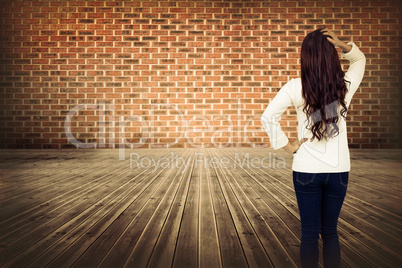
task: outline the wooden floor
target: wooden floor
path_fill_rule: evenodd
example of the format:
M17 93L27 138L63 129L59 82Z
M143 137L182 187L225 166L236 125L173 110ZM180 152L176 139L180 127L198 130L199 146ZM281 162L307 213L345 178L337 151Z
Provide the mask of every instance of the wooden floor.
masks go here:
M300 267L299 250L301 234L299 217L291 173L292 158L271 149L236 148L212 149L145 149L125 150L125 160L119 160L119 150L0 150L0 266L9 267L224 267ZM341 267L402 267L401 151L394 150L351 150L352 166L347 195L341 213L338 229L341 245ZM322 253L320 249L320 265L322 265Z

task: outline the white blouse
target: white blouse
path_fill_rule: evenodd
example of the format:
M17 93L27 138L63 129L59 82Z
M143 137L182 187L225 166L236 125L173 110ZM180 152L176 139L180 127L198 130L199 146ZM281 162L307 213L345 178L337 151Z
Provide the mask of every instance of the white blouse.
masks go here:
M342 116L339 116L338 124L339 130L339 135L328 139L309 141L312 136L311 131L307 129L307 115L303 112L304 102L302 95L302 89L301 78L291 79L291 80L283 86L275 97L270 103L262 115L261 122L270 139L273 148L276 150L285 146L288 142L288 138L282 130L278 120L288 107L294 106L297 112L298 130L298 139L308 138L294 155L292 170L300 172L315 173L340 172L350 171L350 158L347 138L346 123ZM352 41L347 44L352 45L352 49L346 53L340 53L351 62L348 70L345 74L345 80L351 82L345 85L349 88L344 99L348 108L352 98L362 80L365 70L366 59L364 54L360 50ZM338 105L337 101L330 105ZM337 109L339 114L340 107Z

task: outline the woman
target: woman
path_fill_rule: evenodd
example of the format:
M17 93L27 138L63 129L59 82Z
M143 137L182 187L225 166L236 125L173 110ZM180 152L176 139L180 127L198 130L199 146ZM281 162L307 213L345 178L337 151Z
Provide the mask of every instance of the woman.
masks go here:
M366 60L364 55L353 42L345 43L339 40L333 32L327 29L318 29L308 34L303 41L301 49L301 78L292 79L285 85L281 89L265 110L261 119L262 124L270 138L271 144L275 150L281 148L294 155L292 167L293 173L293 181L300 213L302 234L300 250L300 256L302 267L318 267L318 241L320 232L323 243L323 251L324 267L339 267L340 261L340 250L337 232L337 222L346 193L350 168L350 161L346 129L346 113L352 98L363 78ZM296 108L298 124L298 139L290 144L288 138L281 129L278 119L290 105ZM346 74L342 70L335 46L341 48L343 56L351 62Z

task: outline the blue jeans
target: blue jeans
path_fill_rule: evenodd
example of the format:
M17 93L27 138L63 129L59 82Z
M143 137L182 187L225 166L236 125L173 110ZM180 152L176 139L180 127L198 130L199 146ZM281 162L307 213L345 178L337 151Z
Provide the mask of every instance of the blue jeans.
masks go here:
M306 173L293 171L293 181L297 199L301 221L301 226L302 234L300 250L300 258L302 267L311 268L318 267L318 259L319 255L318 246L318 241L320 232L323 242L323 251L324 267L339 267L340 261L340 252L339 239L337 233L337 224L342 205L346 194L349 174L349 172L335 173Z

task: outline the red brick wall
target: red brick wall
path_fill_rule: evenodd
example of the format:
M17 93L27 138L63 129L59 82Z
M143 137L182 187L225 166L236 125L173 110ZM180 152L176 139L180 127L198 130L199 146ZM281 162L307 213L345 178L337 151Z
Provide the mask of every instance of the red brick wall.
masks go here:
M129 146L160 147L230 146L269 146L269 140L260 123L261 114L278 91L288 80L300 76L299 57L301 42L307 33L323 26L333 29L346 41L354 41L367 56L366 74L348 113L349 144L355 148L401 148L400 98L401 94L401 42L400 31L402 2L398 1L177 1L25 1L1 1L0 136L0 148L74 148L73 140L99 148L113 147L125 140ZM289 109L280 121L291 140L296 136L294 109ZM347 69L347 61L342 60L343 68Z

